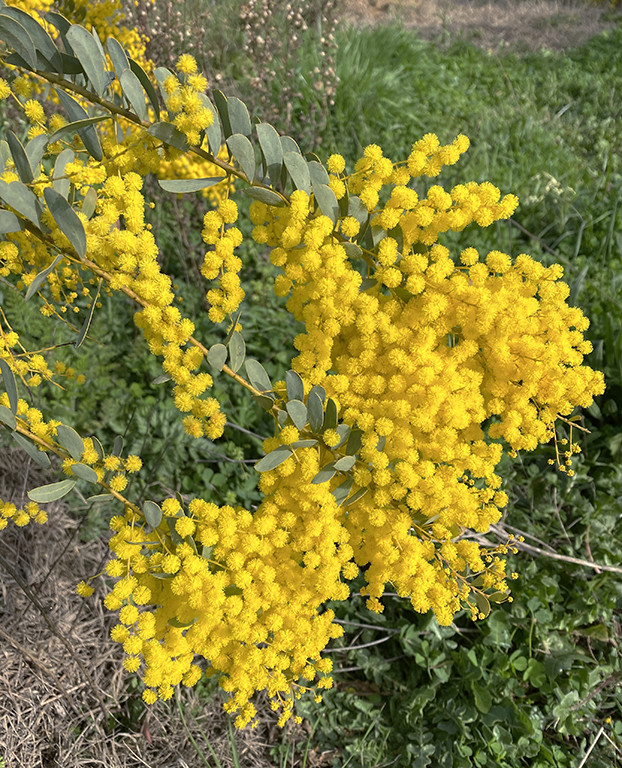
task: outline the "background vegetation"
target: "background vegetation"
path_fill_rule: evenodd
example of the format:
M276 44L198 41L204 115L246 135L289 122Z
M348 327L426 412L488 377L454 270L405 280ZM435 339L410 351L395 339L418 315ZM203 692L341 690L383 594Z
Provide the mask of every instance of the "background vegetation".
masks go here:
M488 539L520 532L541 554L523 551L513 558L514 602L496 607L486 621L475 624L463 616L447 629L414 612L389 593L384 615L369 614L360 599L335 607L348 632L331 650L337 671L336 686L321 705L300 704L308 727L299 741L274 742L274 761L281 765L323 765L344 768L502 766L609 768L622 763L621 612L622 480L622 23L612 15L612 26L585 45L559 53L486 51L458 39L430 42L399 26L359 29L334 27L335 13L330 6L323 15L312 2L301 4L306 29L293 57L282 63L291 79L284 100L278 56L271 62L276 76L259 87L260 66L237 2L221 0L196 5L213 19L199 53L207 69L262 112L287 104L288 130L324 157L340 150L351 164L366 143L379 143L390 157L405 157L414 139L431 130L445 143L461 132L471 137L473 147L462 162L443 176L443 183L488 179L522 202L513 220L445 239L445 244L530 253L546 263L563 263L574 300L591 319L592 366L604 370L608 390L584 415L581 453L572 479L558 474L548 464L552 448L508 462L503 471L511 498L506 517ZM132 307L117 295L107 300L92 325L92 335L102 342L66 352L66 362L87 375L87 383L63 393L47 392L42 406L84 433L95 433L107 447L119 433L125 436L127 449L144 457L140 492L212 493L215 501L253 506L258 500L253 462L260 456L260 438L270 426L245 393L216 384L230 425L219 442L186 439L164 384L153 384L160 371L131 322ZM257 245L249 244L243 252L246 298L242 315L248 349L277 380L288 367L295 325L271 290L271 266ZM188 313L198 319L199 335L209 344L219 341L209 323L195 273L200 251L200 217L206 202L160 199L152 219L165 266L183 288ZM0 304L21 321L20 336L39 344L63 342L61 329L54 338L35 308L0 283ZM74 515L86 516L85 535L94 536L107 529L108 510L75 508ZM291 31L292 20L276 10L269 20L274 40ZM183 45L183 36L174 41L163 23L158 45ZM216 44L220 18L229 32Z

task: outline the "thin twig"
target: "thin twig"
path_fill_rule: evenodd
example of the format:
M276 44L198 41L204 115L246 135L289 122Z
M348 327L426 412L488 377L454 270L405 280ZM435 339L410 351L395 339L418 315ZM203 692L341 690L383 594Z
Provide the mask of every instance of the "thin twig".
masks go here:
M323 653L335 653L346 652L363 649L381 644L391 639L391 634L386 636L364 644L343 647L329 648L325 649Z
M596 745L601 736L604 732L604 728L602 725L595 738L592 742L588 750L584 756L581 762L577 768L582 768L585 764L590 754Z

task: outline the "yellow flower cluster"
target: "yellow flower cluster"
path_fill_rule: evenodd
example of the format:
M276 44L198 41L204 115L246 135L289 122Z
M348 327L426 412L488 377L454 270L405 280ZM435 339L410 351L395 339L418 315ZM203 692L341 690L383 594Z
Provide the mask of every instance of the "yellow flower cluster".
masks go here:
M239 272L243 263L234 253L234 249L241 244L243 238L239 228L229 226L238 220L238 207L232 199L222 199L216 209L205 213L202 236L205 243L212 247L205 255L201 270L202 275L208 280L219 279L219 287L208 291L207 299L210 304L209 319L216 323L222 322L226 316L235 312L246 295L240 285Z
M19 341L19 336L9 325L0 307L0 359L4 360L14 374L18 377L28 386L37 386L44 380L50 380L54 377L42 353L28 353ZM0 252L2 251L0 243Z
M121 623L112 630L113 639L123 643L128 656L125 667L135 672L143 662L142 677L148 689L143 696L147 702L170 697L176 684L194 685L201 675L195 656L207 659L209 675L217 675L221 686L233 695L225 709L238 712L237 725L242 727L256 716L250 696L265 689L284 721L290 716L295 698L316 679L319 690L330 686L330 662L319 657L330 638L341 635L341 627L332 623L333 612L320 610L327 600L344 600L350 592L340 575L353 555L337 504L327 486L310 483L319 470L318 453L312 449L303 449L293 458L260 478L264 499L255 513L194 499L184 512L176 499L167 499L162 506L164 520L154 532L147 529L142 518L128 507L124 517L114 517L111 524L115 534L109 543L117 558L108 563L107 573L119 579L105 601L108 608L120 611Z
M199 145L201 141L201 133L214 122L212 112L202 103L201 94L207 89L207 81L203 75L199 74L196 62L192 56L185 54L178 59L177 67L182 79L172 73L164 82L167 109L175 116L171 121L179 131L185 135L190 145Z
M12 503L0 500L0 530L6 529L9 519L18 527L23 527L33 520L39 524L43 524L47 522L47 513L39 508L38 504L34 502L27 502L23 508L18 508Z
M559 266L546 269L524 254L514 260L495 250L482 260L472 247L453 260L447 248L435 242L442 230L458 230L473 221L483 226L511 214L517 201L488 184L459 186L447 194L436 184L421 201L407 184L412 174L436 175L442 164L453 163L468 144L460 138L444 149L429 135L416 144L406 166L391 163L375 145L367 148L352 177L336 179L363 201L378 236L375 244L362 241L358 259L349 258L343 243L359 231L346 216L336 224L313 209L313 200L295 191L289 209L252 203L253 238L272 247L271 260L283 272L275 279L275 292L289 296L287 307L306 328L293 342L300 353L292 363L305 382L322 385L339 406L340 420L361 434L352 492L366 488L368 493L349 507L346 524L357 565L365 567L371 609L382 609L377 600L389 581L419 612L433 609L440 623L448 624L470 590L457 574L458 570L482 571L481 558L467 542L449 545L465 529L484 531L499 518L508 498L495 471L504 448L532 450L553 437L556 418L569 416L576 406L587 407L604 388L602 375L581 364L591 345L582 338L588 324L581 311L566 304L568 292ZM488 587L506 591L503 562L486 567ZM327 166L334 176L343 173L342 157L333 156ZM363 285L359 262L367 264L368 278Z

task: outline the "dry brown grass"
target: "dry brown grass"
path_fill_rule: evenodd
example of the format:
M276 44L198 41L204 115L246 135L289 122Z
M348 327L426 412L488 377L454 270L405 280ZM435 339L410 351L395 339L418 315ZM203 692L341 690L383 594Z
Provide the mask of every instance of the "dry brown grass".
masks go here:
M487 49L495 49L502 45L524 50L543 49L562 50L585 42L608 26L607 16L609 10L606 4L596 5L580 0L344 0L344 19L352 24L372 25L397 21L409 27L417 28L424 37L433 39L445 34L453 38L457 35Z
M12 524L0 534L0 755L6 768L115 768L206 767L192 742L192 738L214 766L207 744L208 739L224 767L233 765L227 720L219 702L201 702L194 691L183 690L180 694L188 730L184 728L175 700L147 710L128 686L128 676L122 671L122 650L108 638L115 617L103 608L101 591L86 602L75 594L75 583L83 577L100 571L108 551L104 541L81 542L78 533L79 523L64 510L61 504L50 505L48 524L17 529ZM52 480L31 469L23 479L27 463L23 454L0 449L0 498L22 504L24 489ZM238 732L235 737L241 765L256 768L270 768L269 744L282 738L269 713L257 729Z

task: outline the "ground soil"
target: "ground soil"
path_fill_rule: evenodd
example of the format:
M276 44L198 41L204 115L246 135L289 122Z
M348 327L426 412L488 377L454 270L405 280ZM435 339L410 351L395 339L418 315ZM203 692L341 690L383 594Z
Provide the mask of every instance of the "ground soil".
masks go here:
M344 21L361 26L394 23L417 29L424 38L441 40L454 39L458 36L488 50L509 47L523 51L544 49L561 50L582 44L612 24L616 15L606 2L596 3L589 0L342 0L344 8Z

